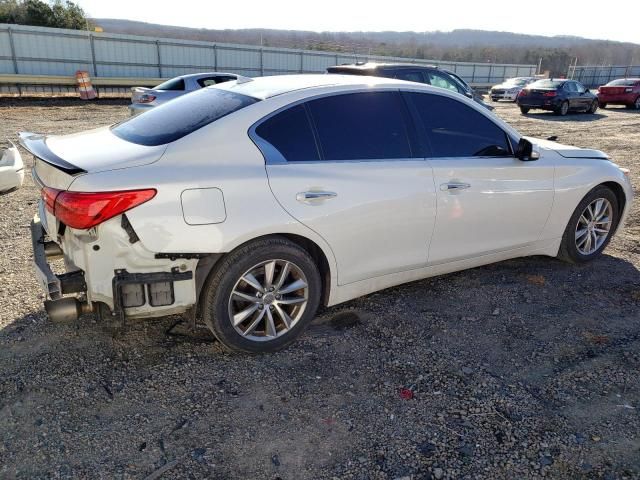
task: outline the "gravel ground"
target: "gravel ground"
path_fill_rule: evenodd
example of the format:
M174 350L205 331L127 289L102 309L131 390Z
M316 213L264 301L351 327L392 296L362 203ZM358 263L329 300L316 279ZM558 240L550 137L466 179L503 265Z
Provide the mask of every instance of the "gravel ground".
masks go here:
M100 478L375 479L508 478L615 479L640 478L640 246L640 206L635 205L627 225L600 259L587 266L570 266L553 259L538 257L514 260L389 289L325 311L299 341L284 352L262 356L230 355L222 352L205 330L192 333L174 318L129 323L125 332L115 332L90 317L74 325L53 325L46 320L30 264L29 224L38 194L29 178L22 190L0 197L0 275L0 478ZM513 105L500 103L496 112L526 134L544 137L557 134L562 142L603 149L631 171L636 188L640 185L640 113L612 107L594 116L575 114L563 119L544 113L523 117ZM116 121L128 116L124 102L115 100L94 103L42 100L0 100L0 138L14 138L17 130L66 133Z

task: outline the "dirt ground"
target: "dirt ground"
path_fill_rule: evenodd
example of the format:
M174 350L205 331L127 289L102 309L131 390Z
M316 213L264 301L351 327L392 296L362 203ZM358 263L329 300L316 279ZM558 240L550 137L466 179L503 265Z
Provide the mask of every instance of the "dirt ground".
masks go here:
M376 293L326 311L297 343L281 353L259 356L224 354L205 330L192 333L173 318L134 322L118 335L91 316L75 325L51 325L42 309L42 295L32 273L29 224L38 194L29 177L24 188L0 198L0 478L57 478L378 479L485 478L640 479L640 206L636 203L626 225L599 260L581 267L542 257L520 259L422 281ZM512 104L500 104L496 112L525 134L542 137L558 134L560 142L602 149L631 171L635 187L640 186L640 113L613 107L595 115L573 114L561 119L545 112L524 117ZM117 121L128 116L124 101L113 100L87 104L75 100L0 100L0 138L15 139L18 130L63 134Z

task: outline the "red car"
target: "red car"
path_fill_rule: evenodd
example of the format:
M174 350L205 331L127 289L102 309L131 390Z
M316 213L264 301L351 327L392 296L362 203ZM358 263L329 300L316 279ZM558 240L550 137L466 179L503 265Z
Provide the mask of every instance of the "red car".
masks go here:
M614 80L599 88L597 94L600 108L604 108L609 104L624 105L628 108L633 109L640 110L640 78L630 78L628 79L620 79Z

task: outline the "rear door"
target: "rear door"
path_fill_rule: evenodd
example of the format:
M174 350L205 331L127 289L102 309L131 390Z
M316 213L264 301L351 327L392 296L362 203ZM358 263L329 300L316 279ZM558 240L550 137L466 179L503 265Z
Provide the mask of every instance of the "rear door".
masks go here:
M294 218L322 236L330 246L337 260L339 284L346 284L374 277L421 267L426 264L428 248L435 220L436 199L431 169L423 157L415 158L407 110L398 91L362 92L325 96L289 107L266 119L252 129L251 136L264 154L270 186L279 203Z
M589 109L593 100L591 95L586 92L586 87L578 82L572 82L575 86L577 92L579 108L586 110Z
M547 220L554 197L553 185L554 169L552 162L542 158L536 161L524 162L513 157L512 141L499 125L482 113L460 101L441 95L413 92L405 94L420 127L419 131L430 147L429 161L432 166L437 194L437 218L429 254L429 264L438 264L470 258L529 245L538 240Z

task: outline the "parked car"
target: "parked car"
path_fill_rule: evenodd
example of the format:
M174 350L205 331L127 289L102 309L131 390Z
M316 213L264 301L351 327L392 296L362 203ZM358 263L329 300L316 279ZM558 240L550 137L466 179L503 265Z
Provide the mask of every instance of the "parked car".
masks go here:
M233 80L237 80L238 76L234 74L214 72L207 72L180 76L170 79L152 88L140 87L132 87L132 102L129 108L131 116L136 115L187 93L209 86Z
M529 84L537 80L535 77L517 77L513 78L507 79L502 83L494 86L490 89L489 95L492 101L506 100L515 101L518 95L523 88Z
M21 144L35 155L34 178L42 197L31 226L36 271L49 299L45 305L51 320L73 320L82 312L98 310L102 316L122 320L188 312L192 320L201 317L224 346L238 351L267 352L286 346L306 328L320 304L330 306L398 284L516 257L546 255L580 263L594 259L603 251L631 208L632 190L627 173L601 152L526 137L476 103L452 91L400 80L346 75L293 75L256 78L250 81L224 83L189 94L113 126L59 137L20 133ZM48 264L48 257L64 256L67 273L55 275Z
M474 100L490 110L495 109L490 105L486 104L483 99L482 95L479 94L460 77L455 73L436 66L427 66L412 64L384 63L378 63L371 62L363 63L349 64L327 67L327 73L342 74L376 76L397 79L422 83L445 89L462 94Z
M24 179L24 165L20 154L17 148L11 142L9 147L4 150L0 158L0 193L5 193L19 188L22 186Z
M598 108L598 98L579 82L573 80L559 79L544 79L534 82L522 89L516 100L522 113L526 114L532 109L539 109L552 111L557 115L565 116L570 111L582 111L594 114Z
M597 94L600 108L606 108L607 104L624 105L630 109L640 110L640 79L636 78L626 78L612 81L603 86L599 87Z

